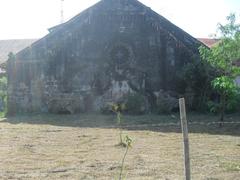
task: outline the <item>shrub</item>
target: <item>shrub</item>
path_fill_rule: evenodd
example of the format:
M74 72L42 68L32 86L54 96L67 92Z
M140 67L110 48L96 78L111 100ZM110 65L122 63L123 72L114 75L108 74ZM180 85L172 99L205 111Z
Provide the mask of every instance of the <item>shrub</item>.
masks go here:
M228 102L226 106L226 112L229 113L234 113L238 111L239 113L240 109L240 92L239 89L237 93L232 95L232 97L230 97Z
M235 94L232 94L227 103L226 104L226 113L231 113L240 112L240 92L239 92ZM207 107L209 112L216 114L220 111L220 107L219 102L209 101L208 100Z
M216 114L219 110L219 108L220 108L218 103L215 102L210 100L210 101L207 102L207 107L209 112L212 113Z
M175 109L178 108L178 102L177 98L173 97L166 92L163 91L159 91L161 92L156 93L157 99L156 103L156 107L157 113L161 114L170 113Z
M126 101L125 106L126 104L126 109L125 111L130 114L143 114L147 111L148 107L147 109L148 104L146 98L142 95L138 93L133 93L135 94L129 94L125 97Z

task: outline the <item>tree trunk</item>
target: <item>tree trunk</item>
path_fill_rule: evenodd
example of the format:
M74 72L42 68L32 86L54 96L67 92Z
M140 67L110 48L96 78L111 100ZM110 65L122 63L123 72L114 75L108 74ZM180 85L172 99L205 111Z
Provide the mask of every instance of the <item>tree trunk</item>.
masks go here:
M221 95L220 110L220 120L221 124L220 122L219 127L222 127L223 125L225 115L226 103L226 95L224 94L222 95Z

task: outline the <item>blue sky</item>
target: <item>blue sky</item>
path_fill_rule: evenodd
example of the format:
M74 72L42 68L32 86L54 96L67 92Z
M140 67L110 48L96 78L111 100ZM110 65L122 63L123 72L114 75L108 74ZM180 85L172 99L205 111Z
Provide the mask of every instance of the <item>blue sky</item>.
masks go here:
M138 0L140 1L184 30L195 37L207 37L215 32L217 23L224 23L227 15L232 12L236 12L239 16L240 12L240 0ZM40 38L47 34L47 29L60 23L60 10L61 5L60 0L0 0L0 20L1 24L0 29L0 39L12 39L35 38ZM64 15L66 21L88 7L99 1L100 0L64 0Z

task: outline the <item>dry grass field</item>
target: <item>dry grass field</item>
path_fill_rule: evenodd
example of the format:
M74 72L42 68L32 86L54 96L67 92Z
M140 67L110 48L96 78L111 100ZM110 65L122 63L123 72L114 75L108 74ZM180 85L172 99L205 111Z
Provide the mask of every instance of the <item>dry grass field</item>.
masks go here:
M0 179L41 179L45 180L64 179L91 180L95 179L106 180L117 179L120 169L121 160L125 150L124 147L117 146L119 139L119 129L115 127L116 121L114 116L94 115L83 115L41 115L23 116L4 118L0 120ZM183 157L182 138L180 126L172 124L168 125L164 123L179 123L179 119L177 115L167 116L157 116L150 115L146 116L123 116L124 123L123 134L128 135L133 139L133 146L127 155L124 173L126 179L133 180L162 180L160 179L179 180L184 179L183 174ZM192 180L240 180L240 124L226 124L223 128L219 128L218 125L189 125ZM217 120L215 116L199 115L192 114L187 118L192 122L208 122ZM240 121L240 115L227 116L227 121ZM147 124L163 123L161 126L151 126Z

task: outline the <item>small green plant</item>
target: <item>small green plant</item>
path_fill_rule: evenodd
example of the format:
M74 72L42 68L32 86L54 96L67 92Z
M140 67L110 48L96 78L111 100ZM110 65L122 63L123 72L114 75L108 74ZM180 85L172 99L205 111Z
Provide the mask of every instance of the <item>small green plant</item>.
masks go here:
M111 108L114 113L116 114L117 120L117 125L120 126L121 126L122 119L121 116L122 116L121 113L125 108L125 105L123 104L111 104ZM122 135L122 128L120 128L120 130L119 134L120 140L119 145L124 145Z
M121 128L119 133L120 141L119 145L125 147L126 149L122 159L120 171L119 178L119 180L123 180L123 173L124 165L127 154L129 150L132 146L132 140L127 134L125 137L123 141L122 134L122 130ZM117 125L121 125L122 120L121 115L122 117L121 113L125 108L125 104L111 104L111 108L114 113L116 114L117 118Z
M132 145L132 139L127 135L126 135L123 144L124 142L124 144L126 148L125 152L122 159L121 167L119 176L119 180L122 180L123 178L123 173L124 165L127 154L129 150L130 147L131 149Z

